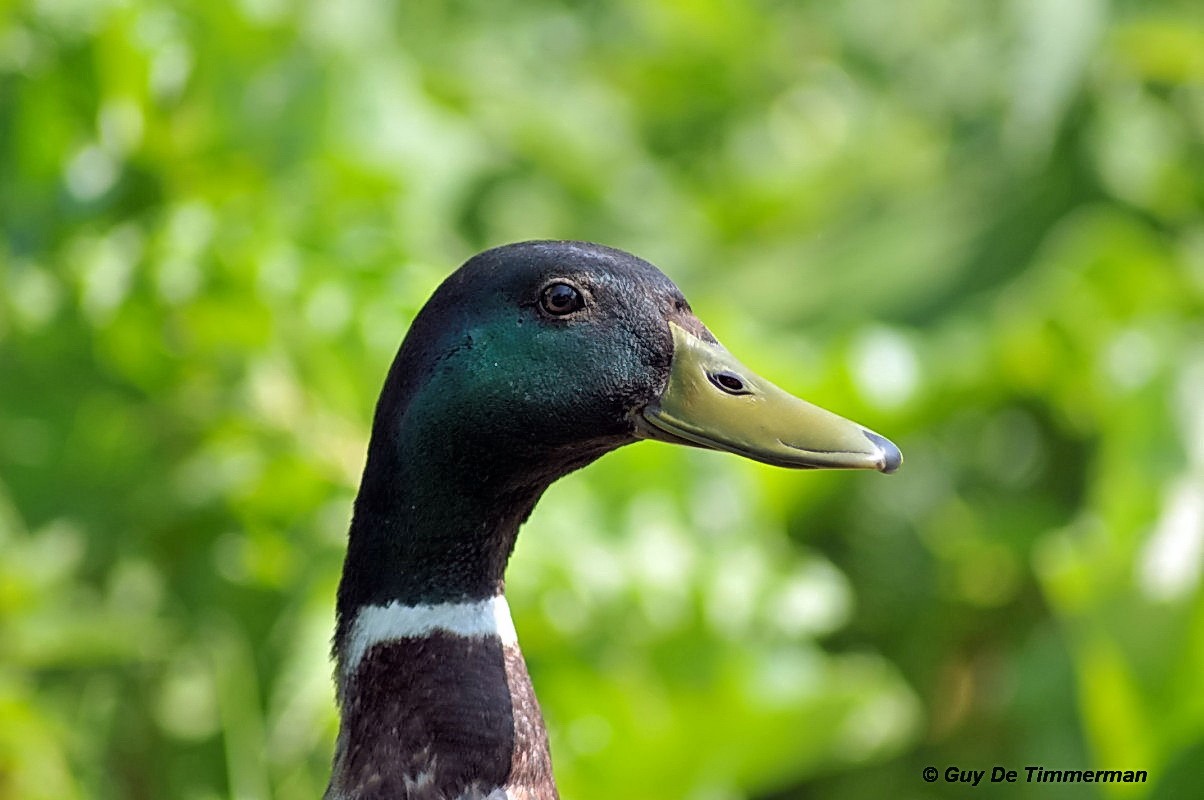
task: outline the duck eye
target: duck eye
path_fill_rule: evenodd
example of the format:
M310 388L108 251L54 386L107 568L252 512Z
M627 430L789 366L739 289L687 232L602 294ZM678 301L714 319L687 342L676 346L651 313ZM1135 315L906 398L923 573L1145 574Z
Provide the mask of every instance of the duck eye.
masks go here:
M708 373L708 377L713 384L724 392L734 395L739 395L750 394L751 392L746 386L743 380L735 373L726 370L712 373Z
M579 289L565 283L553 283L544 289L541 298L541 305L544 311L555 316L564 316L578 310L585 304Z

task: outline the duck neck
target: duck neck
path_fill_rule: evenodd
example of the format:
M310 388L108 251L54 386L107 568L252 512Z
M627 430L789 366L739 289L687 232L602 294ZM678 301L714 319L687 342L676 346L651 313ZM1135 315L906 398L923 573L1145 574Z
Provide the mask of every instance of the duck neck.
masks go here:
M355 505L343 575L339 590L336 645L341 645L358 608L395 602L409 605L484 600L502 593L505 568L521 526L546 488L558 478L624 443L614 435L583 442L571 430L550 441L535 443L521 425L517 431L496 403L483 411L453 397L442 397L432 389L405 385L395 374L406 372L403 349L378 404L366 465Z
M602 454L608 447L577 449L569 459L527 457L511 449L500 456L481 450L468 454L429 441L404 427L399 437L374 436L356 504L338 599L338 626L335 640L341 725L329 798L427 797L412 787L429 784L432 797L506 797L545 800L556 797L544 724L520 650L503 593L504 570L520 527L546 487L558 476Z
M355 507L338 599L339 626L336 640L341 643L360 607L398 603L406 605L433 604L486 600L502 593L505 567L514 545L519 526L529 513L545 486L503 483L492 487L473 470L469 474L475 481L456 476L453 471L438 469L437 459L399 460L379 465L371 454Z

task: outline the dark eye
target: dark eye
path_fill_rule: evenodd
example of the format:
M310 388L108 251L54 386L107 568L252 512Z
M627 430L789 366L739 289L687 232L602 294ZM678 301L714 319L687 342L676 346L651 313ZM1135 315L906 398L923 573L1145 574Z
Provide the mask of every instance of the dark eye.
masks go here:
M712 383L722 390L733 395L737 395L750 394L751 392L746 386L743 380L736 373L724 370L712 373L708 373L708 377Z
M541 297L541 305L544 311L555 316L564 316L580 309L585 303L579 290L567 283L553 283L545 288Z

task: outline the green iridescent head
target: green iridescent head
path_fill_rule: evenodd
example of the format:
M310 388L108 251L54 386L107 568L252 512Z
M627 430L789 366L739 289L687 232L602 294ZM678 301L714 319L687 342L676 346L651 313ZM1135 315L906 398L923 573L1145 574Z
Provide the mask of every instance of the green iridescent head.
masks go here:
M415 320L391 373L378 410L377 425L392 429L404 424L428 429L422 439L424 447L486 453L501 446L511 458L552 458L612 448L642 437L725 450L779 466L799 468L860 468L892 472L901 462L898 450L882 436L787 394L734 359L695 316L678 288L655 267L627 253L598 245L572 242L529 242L492 249L470 260L442 284Z

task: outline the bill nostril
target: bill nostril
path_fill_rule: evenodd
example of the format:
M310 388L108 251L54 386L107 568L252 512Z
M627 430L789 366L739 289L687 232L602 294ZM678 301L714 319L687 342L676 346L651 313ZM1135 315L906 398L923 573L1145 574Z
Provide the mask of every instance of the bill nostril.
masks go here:
M736 395L749 394L750 392L746 386L745 382L736 373L724 370L716 372L708 373L708 378L716 387L729 394Z

